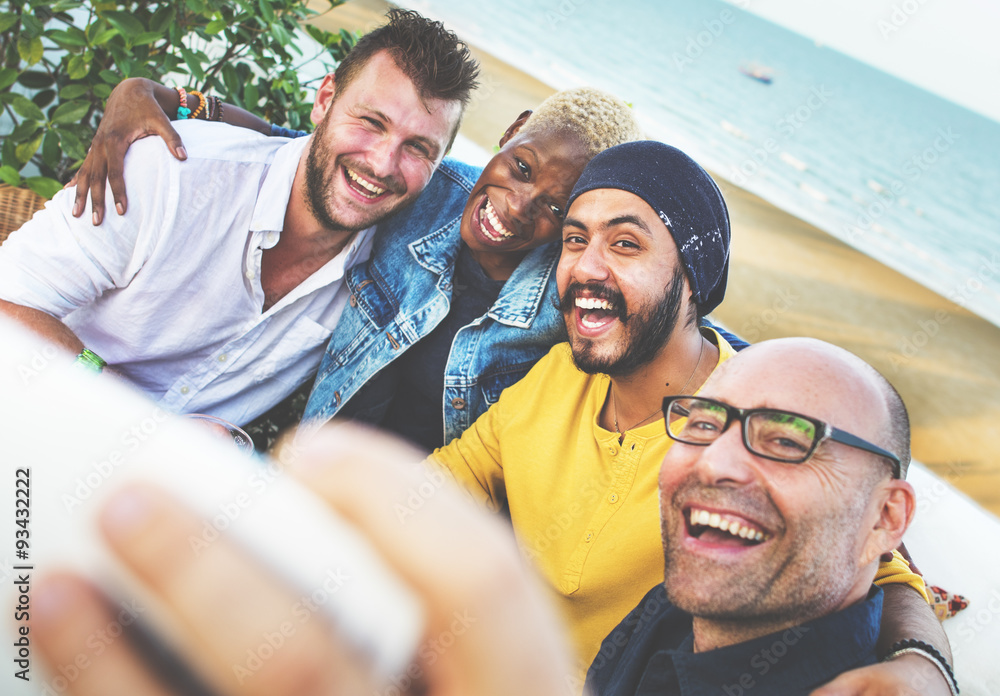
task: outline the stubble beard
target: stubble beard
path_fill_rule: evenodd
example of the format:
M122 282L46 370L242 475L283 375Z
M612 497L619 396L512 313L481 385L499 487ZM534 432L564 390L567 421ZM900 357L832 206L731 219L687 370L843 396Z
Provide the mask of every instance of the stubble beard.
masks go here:
M657 304L645 311L629 314L624 296L614 288L606 288L602 295L619 308L618 318L625 330L622 344L617 351L601 354L592 339L570 336L572 355L576 367L587 374L605 374L615 378L627 376L653 361L666 344L678 322L685 275L680 268L675 268L674 274ZM561 305L567 325L574 320L572 285L562 300Z

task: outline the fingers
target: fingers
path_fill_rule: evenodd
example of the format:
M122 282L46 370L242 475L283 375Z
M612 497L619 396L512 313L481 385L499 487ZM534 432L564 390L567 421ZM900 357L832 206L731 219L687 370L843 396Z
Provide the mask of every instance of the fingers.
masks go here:
M92 170L89 175L89 187L92 205L92 222L94 226L100 225L103 220L105 211L105 191L107 167L106 160L103 156L103 150L98 151L92 148L92 152L88 154L88 159L94 157L95 161L92 166ZM94 153L101 152L100 156ZM80 190L78 187L78 197Z
M360 528L382 555L420 594L428 607L430 625L426 641L419 654L427 660L425 675L436 687L443 681L457 684L456 693L495 694L550 694L563 690L570 667L569 653L559 625L537 580L525 569L507 526L476 506L443 475L415 463L420 453L376 431L344 425L325 428L298 445L299 452L281 452L278 457L289 462L292 473L327 500L346 518Z
M31 631L53 675L40 693L65 693L68 684L68 692L77 696L168 696L167 692L148 675L123 637L123 627L100 594L90 585L70 575L55 575L42 580L34 589Z
M195 551L189 541L200 538L203 522L157 488L135 483L114 496L101 516L101 528L109 543L129 568L170 607L174 616L189 633L182 648L205 679L221 693L272 696L299 694L362 693L364 674L356 664L359 660L332 634L322 617L304 609L297 595L251 560L242 550L220 538Z

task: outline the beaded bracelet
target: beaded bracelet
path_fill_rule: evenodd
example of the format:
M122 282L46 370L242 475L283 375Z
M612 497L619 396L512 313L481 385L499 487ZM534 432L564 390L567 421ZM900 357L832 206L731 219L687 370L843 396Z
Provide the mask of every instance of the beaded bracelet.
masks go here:
M107 364L103 359L91 350L84 348L76 357L75 363L95 373L101 373Z
M881 661L885 662L906 654L917 654L932 662L943 675L953 696L958 696L959 692L958 684L951 667L941 653L931 645L915 639L899 640L891 646L889 654Z
M199 105L190 116L191 119L197 119L206 108L206 98L200 91L194 90L189 90L187 95L197 96L199 99Z
M214 111L211 120L216 121L223 121L223 103L220 97L216 96L215 95L214 100L215 109Z
M182 87L177 87L176 89L179 95L179 103L176 116L177 120L181 120L188 119L191 115L191 111L187 106L187 95L185 89Z

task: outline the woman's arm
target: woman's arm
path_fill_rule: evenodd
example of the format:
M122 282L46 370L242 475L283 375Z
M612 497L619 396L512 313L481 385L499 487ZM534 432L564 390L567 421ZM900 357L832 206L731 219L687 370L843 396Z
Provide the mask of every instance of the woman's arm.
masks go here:
M176 119L180 97L177 90L144 78L128 78L116 86L109 97L106 108L88 154L81 167L68 185L77 185L72 215L79 217L85 211L87 191L91 195L93 225L100 224L104 216L106 180L110 185L117 212L121 215L127 210L127 199L123 176L123 164L126 151L135 140L152 135L161 136L174 157L183 161L187 156L180 137L170 124L170 120ZM270 136L270 124L238 107L224 103L220 120L233 125L255 130ZM194 114L200 104L197 95L188 95L187 106ZM207 109L201 109L200 118L207 117Z

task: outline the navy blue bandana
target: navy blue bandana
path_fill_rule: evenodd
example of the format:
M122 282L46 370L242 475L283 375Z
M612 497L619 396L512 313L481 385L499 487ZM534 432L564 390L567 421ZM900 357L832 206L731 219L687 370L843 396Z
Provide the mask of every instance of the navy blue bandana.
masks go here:
M699 315L704 316L718 306L724 298L728 275L730 243L730 228L728 212L719 188L705 170L680 150L657 141L638 141L615 146L599 154L590 161L574 187L567 208L582 193L596 189L619 189L635 194L648 203L666 225L676 244L690 283Z

